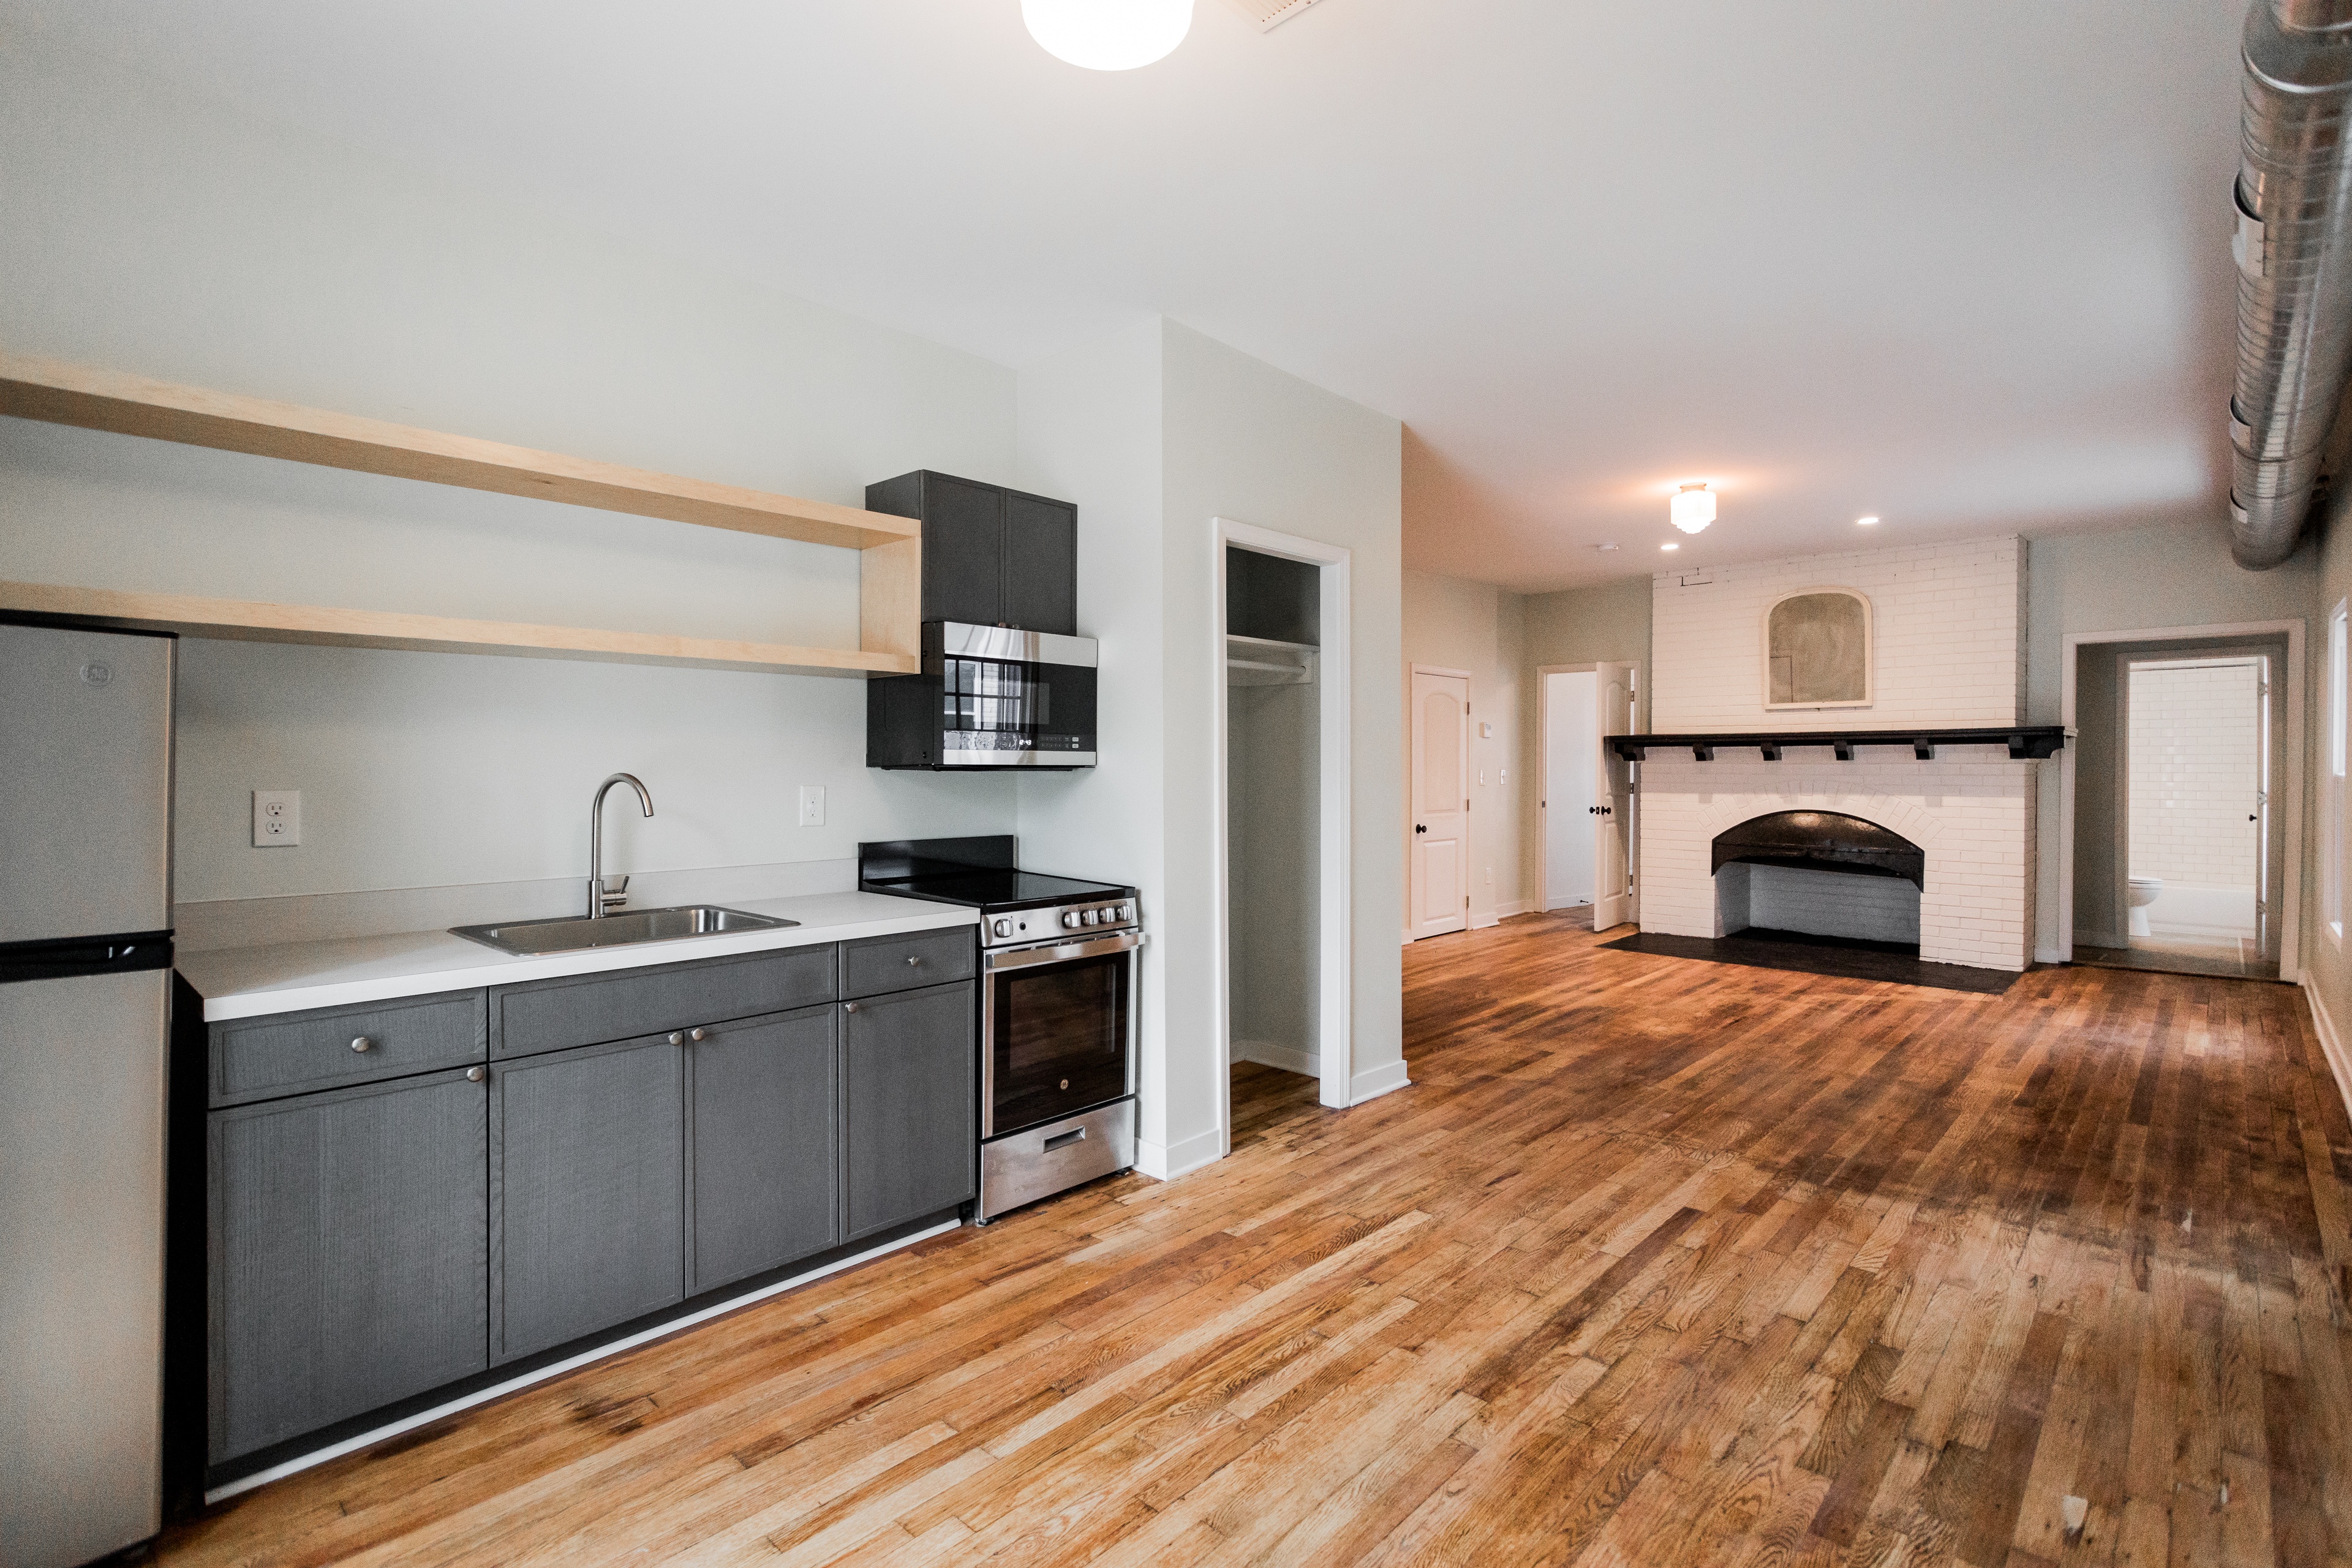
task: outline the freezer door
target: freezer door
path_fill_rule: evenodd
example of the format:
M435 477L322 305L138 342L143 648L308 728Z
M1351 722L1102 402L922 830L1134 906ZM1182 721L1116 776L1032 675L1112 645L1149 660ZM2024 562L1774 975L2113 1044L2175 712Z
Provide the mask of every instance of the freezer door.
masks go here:
M164 1125L168 973L153 971L0 984L0 1563L14 1568L68 1568L148 1538L160 1529Z
M171 926L169 874L173 642L163 637L0 624L0 942L163 931Z

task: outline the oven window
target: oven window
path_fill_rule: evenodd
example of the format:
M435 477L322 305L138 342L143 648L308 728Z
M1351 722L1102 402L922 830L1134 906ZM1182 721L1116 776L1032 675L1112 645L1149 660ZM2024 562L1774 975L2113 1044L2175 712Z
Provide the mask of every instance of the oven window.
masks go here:
M992 1054L993 1132L999 1134L1068 1115L1128 1093L1129 992L1133 955L1122 952L994 974L991 978L990 1048Z

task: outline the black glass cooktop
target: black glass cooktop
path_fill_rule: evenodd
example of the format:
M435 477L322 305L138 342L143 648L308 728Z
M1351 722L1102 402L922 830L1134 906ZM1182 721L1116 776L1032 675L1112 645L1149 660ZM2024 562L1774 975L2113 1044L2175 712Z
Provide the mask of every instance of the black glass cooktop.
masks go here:
M1016 910L1129 895L1134 889L1123 886L1025 871L1013 863L1018 841L1009 836L860 844L860 890L996 910Z

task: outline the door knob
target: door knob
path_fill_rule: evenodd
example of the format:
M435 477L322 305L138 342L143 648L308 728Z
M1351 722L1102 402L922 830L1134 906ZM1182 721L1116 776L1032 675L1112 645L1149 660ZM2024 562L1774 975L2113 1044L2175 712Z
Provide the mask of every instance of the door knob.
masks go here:
M1417 824L1414 828L1415 835L1424 834L1427 831L1425 826Z

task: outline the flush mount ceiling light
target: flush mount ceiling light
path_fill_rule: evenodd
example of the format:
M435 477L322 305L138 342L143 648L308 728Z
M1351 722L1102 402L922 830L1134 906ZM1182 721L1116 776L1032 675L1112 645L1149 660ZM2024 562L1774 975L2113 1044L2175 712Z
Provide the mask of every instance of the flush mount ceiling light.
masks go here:
M1674 526L1685 533L1696 534L1708 526L1717 517L1717 499L1705 481L1691 481L1681 484L1670 501L1670 519Z
M1680 547L1677 542L1669 542L1662 544L1660 548L1664 552L1671 552L1677 551Z
M1189 33L1194 0L1022 0L1024 22L1037 43L1056 58L1085 68L1102 71L1128 70L1154 63L1172 52Z

